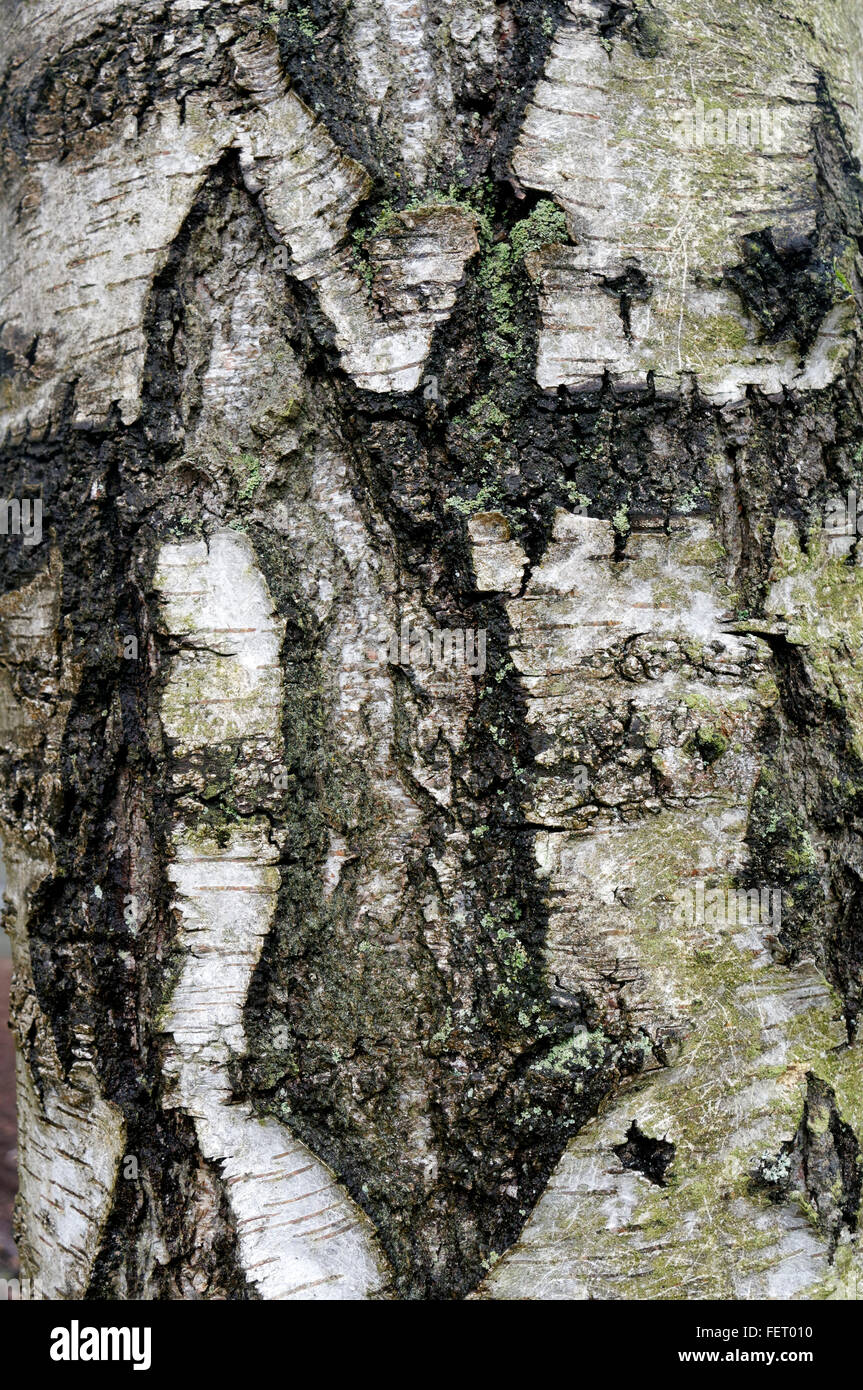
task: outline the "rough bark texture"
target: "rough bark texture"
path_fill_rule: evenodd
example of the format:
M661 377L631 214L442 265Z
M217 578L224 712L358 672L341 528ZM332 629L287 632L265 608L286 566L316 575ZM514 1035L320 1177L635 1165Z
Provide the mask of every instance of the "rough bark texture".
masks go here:
M17 1237L22 1267L49 1298L858 1298L863 1111L858 1020L863 959L863 557L824 533L825 506L863 482L863 383L860 364L863 45L857 1L599 3L587 0L308 0L308 4L6 0L0 116L3 167L0 320L3 496L42 500L42 540L2 535L0 820L8 878L20 1122ZM485 662L439 667L385 644L405 630L485 632ZM681 910L687 893L781 893L781 918ZM768 136L703 139L703 110L780 113Z

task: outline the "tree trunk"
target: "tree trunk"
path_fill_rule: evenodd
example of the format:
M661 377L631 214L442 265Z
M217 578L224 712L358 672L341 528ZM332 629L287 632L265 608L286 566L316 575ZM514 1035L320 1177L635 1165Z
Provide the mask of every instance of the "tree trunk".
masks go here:
M863 490L863 383L859 356L863 43L857 1L605 3L576 0L308 0L308 4L9 0L2 99L5 222L0 319L3 379L2 834L8 877L19 1117L17 1238L23 1272L45 1299L533 1298L855 1298L860 1294L861 1051L855 1040L863 957L863 583L854 490Z

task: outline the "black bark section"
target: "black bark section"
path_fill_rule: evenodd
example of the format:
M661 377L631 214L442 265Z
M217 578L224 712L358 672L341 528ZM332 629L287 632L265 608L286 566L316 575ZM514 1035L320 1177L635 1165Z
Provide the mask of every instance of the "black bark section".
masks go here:
M797 336L802 353L807 353L817 335L823 317L833 303L832 280L834 272L829 262L818 256L808 238L798 237L786 248L777 248L769 229L742 237L743 262L726 273L726 282L737 291L749 311L761 326L766 342L778 342L790 335Z
M829 1240L831 1255L836 1251L843 1229L853 1233L857 1229L863 1179L859 1142L851 1126L842 1118L833 1088L809 1071L802 1116L794 1137L783 1145L777 1155L761 1155L753 1175L753 1184L775 1201L796 1201Z

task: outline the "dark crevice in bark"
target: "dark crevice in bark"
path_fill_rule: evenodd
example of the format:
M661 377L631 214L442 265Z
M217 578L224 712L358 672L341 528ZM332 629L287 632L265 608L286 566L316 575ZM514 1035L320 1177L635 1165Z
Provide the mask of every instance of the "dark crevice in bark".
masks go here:
M451 119L466 118L455 160L434 152L435 166L429 173L429 187L457 187L468 195L485 178L510 185L516 198L525 196L509 165L524 111L543 72L557 27L572 20L563 0L514 0L500 9L497 61L468 69L457 45L450 41L445 20L432 11L428 15L433 54L447 50L453 65ZM368 98L357 86L357 77L345 49L345 7L342 0L309 0L308 4L286 3L274 10L282 61L297 93L323 121L339 148L363 164L375 180L375 200L401 206L416 193L400 152L382 117L375 125L367 117Z
M770 228L742 237L743 262L725 272L725 282L738 293L750 314L761 325L765 342L778 342L793 335L799 343L801 356L805 356L813 345L823 318L833 303L835 272L831 263L818 255L808 237L796 236L787 246L776 247Z
M356 85L356 74L344 48L344 27L347 8L343 0L309 0L301 5L288 0L273 7L271 14L277 30L281 60L295 91L323 122L339 149L362 164L377 179L393 178L393 155L381 131L373 126L366 116L366 104Z
M510 180L518 196L523 196L525 192L515 179L510 162L516 144L524 113L543 74L556 32L560 26L573 21L565 0L512 0L511 9L515 30L504 71L501 76L494 109L495 134L491 165L491 171L497 181Z

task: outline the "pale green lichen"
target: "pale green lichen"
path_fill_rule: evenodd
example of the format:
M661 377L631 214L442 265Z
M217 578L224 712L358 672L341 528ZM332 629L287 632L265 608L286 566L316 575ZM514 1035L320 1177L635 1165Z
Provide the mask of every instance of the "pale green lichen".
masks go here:
M549 1052L536 1066L537 1071L564 1074L576 1068L586 1069L599 1064L605 1059L611 1040L601 1031L590 1032L585 1030L554 1046Z

